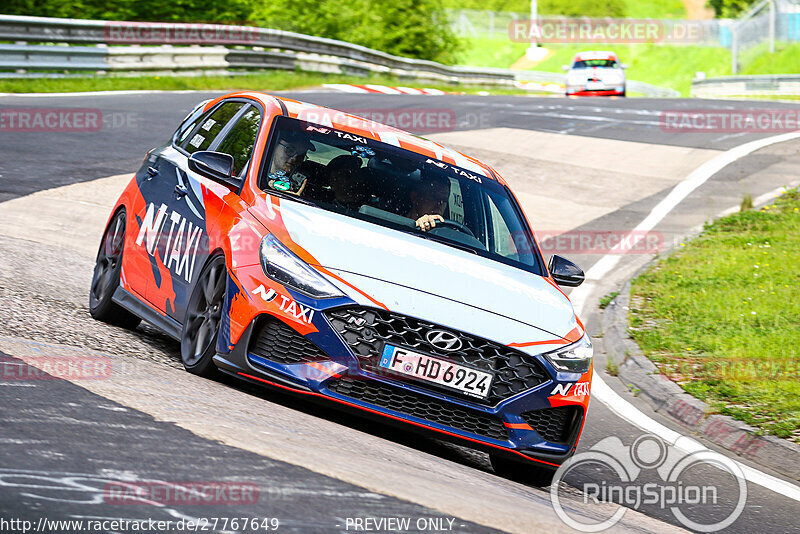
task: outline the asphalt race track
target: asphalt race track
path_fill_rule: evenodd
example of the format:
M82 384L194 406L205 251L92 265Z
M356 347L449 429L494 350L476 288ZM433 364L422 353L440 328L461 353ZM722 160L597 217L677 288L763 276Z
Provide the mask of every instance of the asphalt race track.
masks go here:
M278 393L230 381L209 382L182 372L177 344L145 325L131 333L90 320L86 303L94 256L108 209L125 178L105 178L135 171L148 149L164 141L194 103L219 93L46 96L42 97L0 96L0 108L89 108L102 112L103 128L92 132L15 132L0 128L0 343L2 366L25 366L25 359L38 355L93 357L111 366L113 380L0 380L0 519L154 519L239 518L279 519L281 532L359 532L355 518L411 518L411 532L572 531L554 513L549 492L495 477L485 455ZM290 97L340 109L395 118L402 112L440 116L438 123L421 124L418 131L486 161L499 170L517 193L537 231L630 231L693 169L735 147L776 133L672 132L664 128L663 112L687 110L746 110L766 107L746 102L689 100L617 99L612 100L471 96L393 96L303 92ZM761 149L717 172L655 226L667 251L710 218L739 203L744 192L756 196L797 183L800 173L800 141L789 141ZM170 486L195 481L235 484L256 492L256 499L218 505L156 503L122 506L103 498L109 486L126 482ZM776 491L777 484L748 481L745 508L725 532L794 532L800 507L794 492ZM596 340L595 372L646 417L671 425L630 393L620 381L603 373L602 333L595 311L598 298L614 290L652 256L630 253L593 289L582 317ZM578 452L613 436L628 446L646 432L594 397ZM696 523L711 524L729 514L738 497L738 481L718 469L702 468L691 474L691 480L718 488L718 503L681 508ZM667 507L644 504L628 512L613 531L672 532L685 527ZM561 497L571 515L588 522L610 516L617 506L588 504L577 487L608 475L599 471L582 471L569 478ZM602 252L579 250L564 253L587 270L602 257ZM736 460L782 481L785 477L742 458ZM639 480L659 483L658 474L644 469ZM800 110L795 104L769 103L769 109ZM385 522L370 531L397 531Z

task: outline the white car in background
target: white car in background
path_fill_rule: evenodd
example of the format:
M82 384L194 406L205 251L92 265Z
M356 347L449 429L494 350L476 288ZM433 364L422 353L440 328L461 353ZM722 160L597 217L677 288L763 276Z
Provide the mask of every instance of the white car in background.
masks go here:
M628 67L621 63L614 52L606 51L591 51L576 54L573 58L571 65L562 67L566 72L566 79L565 83L567 96L626 96L626 78L624 70Z

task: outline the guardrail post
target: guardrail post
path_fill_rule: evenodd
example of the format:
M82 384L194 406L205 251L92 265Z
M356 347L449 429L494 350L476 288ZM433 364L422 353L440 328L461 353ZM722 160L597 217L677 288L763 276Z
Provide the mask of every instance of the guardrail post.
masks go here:
M769 5L769 49L770 53L775 53L775 42L776 20L777 12L775 2L775 0L770 0Z

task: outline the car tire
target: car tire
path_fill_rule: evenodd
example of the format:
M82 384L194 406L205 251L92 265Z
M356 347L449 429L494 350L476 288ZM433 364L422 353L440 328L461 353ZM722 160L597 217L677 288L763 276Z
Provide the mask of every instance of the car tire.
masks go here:
M188 302L184 324L181 335L181 358L185 369L191 373L209 378L215 377L218 373L217 366L212 362L216 351L216 344L222 317L225 292L227 285L227 270L224 255L215 255L206 264L200 274Z
M133 330L141 322L140 318L113 302L113 294L119 286L125 240L126 222L125 210L119 210L109 224L104 234L97 256L90 289L89 310L93 318L113 325Z
M498 476L519 482L539 487L545 487L550 486L557 470L543 464L536 464L533 462L522 462L510 459L504 456L490 454L491 463L494 471Z

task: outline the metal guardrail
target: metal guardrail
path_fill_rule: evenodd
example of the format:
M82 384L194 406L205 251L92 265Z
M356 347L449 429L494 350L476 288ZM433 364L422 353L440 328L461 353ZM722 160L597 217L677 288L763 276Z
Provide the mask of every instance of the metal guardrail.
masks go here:
M0 70L19 72L0 72L0 78L32 76L28 71L69 71L118 72L157 71L167 73L178 71L225 71L229 69L281 69L363 76L373 73L405 78L460 84L513 86L517 81L540 81L548 84L563 85L564 74L477 67L447 66L436 62L400 57L342 41L265 28L203 24L123 22L0 15L0 40L17 43L0 45ZM629 80L631 90L651 96L679 96L676 92Z
M12 69L61 70L103 70L107 68L105 61L108 52L107 48L91 47L64 46L24 45L14 45L0 44L0 67Z
M384 72L400 76L458 82L465 78L491 84L512 85L514 78L513 72L500 69L452 67L429 61L403 58L350 43L278 30L263 28L199 24L122 22L0 15L0 40L30 43L98 44L113 45L212 45L247 47L251 51L231 50L230 66L246 68L286 68L298 61L292 52L339 58L363 64L363 69L353 65L344 65L344 72L351 69L363 72ZM30 67L8 66L0 62L0 68L37 68L32 61Z
M647 83L633 80L627 80L627 92L643 94L650 97L661 98L679 98L681 95L679 91L669 88L658 87Z
M780 96L800 96L800 75L784 74L786 75L745 75L716 77L692 81L691 96L702 98L718 98Z

